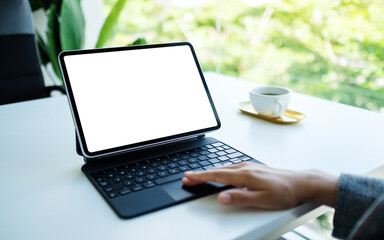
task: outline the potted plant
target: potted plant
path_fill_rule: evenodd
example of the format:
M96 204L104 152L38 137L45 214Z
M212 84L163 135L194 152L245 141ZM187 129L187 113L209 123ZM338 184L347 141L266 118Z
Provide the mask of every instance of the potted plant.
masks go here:
M36 31L36 41L37 41L41 64L45 67L50 63L56 76L62 81L59 67L57 59L58 54L62 51L67 50L82 49L84 44L85 30L85 21L81 5L81 0L29 0L32 11L34 11L42 9L47 17L47 24L44 38L40 33ZM113 29L117 22L127 0L117 0L106 19L100 31L95 48L99 48L103 47L111 35ZM130 45L146 43L145 39L139 38Z

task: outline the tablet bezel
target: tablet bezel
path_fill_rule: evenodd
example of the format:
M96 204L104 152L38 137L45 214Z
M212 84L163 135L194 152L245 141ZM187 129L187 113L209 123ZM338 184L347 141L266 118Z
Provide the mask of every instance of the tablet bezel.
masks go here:
M98 158L123 153L165 144L184 140L189 138L193 138L204 134L211 131L219 129L221 127L221 123L208 88L202 71L195 52L192 45L188 42L179 42L175 43L168 43L130 46L109 48L96 49L78 50L64 51L59 54L58 58L62 76L74 122L77 135L79 142L80 148L84 157L89 158ZM217 123L216 126L211 127L164 137L132 144L110 148L94 152L90 152L88 149L79 115L73 93L64 58L68 56L90 54L107 52L135 50L140 49L175 47L176 47L179 46L188 46L191 51L195 63L208 98Z

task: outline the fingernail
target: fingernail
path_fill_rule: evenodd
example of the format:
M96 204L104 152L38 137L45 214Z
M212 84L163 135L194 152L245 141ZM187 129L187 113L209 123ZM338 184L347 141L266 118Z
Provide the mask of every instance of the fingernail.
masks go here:
M230 194L226 193L221 193L220 195L220 199L221 203L225 204L229 204L231 202L231 198Z

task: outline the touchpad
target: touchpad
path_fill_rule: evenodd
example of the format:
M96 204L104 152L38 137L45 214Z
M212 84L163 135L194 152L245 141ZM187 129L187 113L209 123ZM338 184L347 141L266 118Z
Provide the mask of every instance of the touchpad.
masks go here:
M193 196L194 196L194 194L190 192L183 189L183 183L180 181L175 181L175 182L168 184L164 186L163 187L163 188L167 194L168 193L174 200L179 201L183 199L189 198Z
M179 201L187 198L199 196L205 196L214 193L218 192L224 189L229 187L221 184L214 185L216 184L208 183L201 184L194 186L191 187L183 185L181 181L176 181L174 182L163 187L163 188L174 200Z

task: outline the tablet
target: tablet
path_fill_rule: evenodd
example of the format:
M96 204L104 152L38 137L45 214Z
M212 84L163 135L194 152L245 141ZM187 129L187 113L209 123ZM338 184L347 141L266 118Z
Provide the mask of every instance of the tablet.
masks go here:
M220 128L220 122L202 72L192 45L186 42L179 43L158 44L87 50L65 51L59 54L59 62L81 150L85 157L93 158L175 142L201 135L207 132Z

